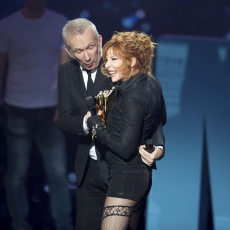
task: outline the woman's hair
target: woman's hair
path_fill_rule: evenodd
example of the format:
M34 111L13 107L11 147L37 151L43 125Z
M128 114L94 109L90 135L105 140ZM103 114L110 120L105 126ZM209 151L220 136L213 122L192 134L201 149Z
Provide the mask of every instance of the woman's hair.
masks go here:
M146 74L151 77L152 73L152 69L154 53L155 48L157 44L151 40L151 37L144 33L140 32L133 31L131 32L115 32L111 39L104 45L103 50L102 57L105 64L106 62L107 56L109 48L112 48L113 54L123 61L123 63L119 69L125 76L126 74L128 78L139 72ZM105 65L102 65L102 73L109 77L108 72L105 67ZM136 58L136 62L135 66L131 69L131 61L134 56Z
M69 51L69 47L67 43L67 37L70 35L83 34L87 28L91 29L94 33L96 38L98 38L99 35L95 25L90 21L84 18L76 18L78 19L71 20L67 22L62 31L62 35L65 45Z

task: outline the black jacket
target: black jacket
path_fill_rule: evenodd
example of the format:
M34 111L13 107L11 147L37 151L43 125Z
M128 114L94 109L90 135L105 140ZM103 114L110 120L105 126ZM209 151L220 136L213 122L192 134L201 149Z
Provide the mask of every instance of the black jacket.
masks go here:
M90 133L86 134L83 129L83 119L86 114L88 110L87 105L85 99L87 96L87 94L83 79L82 72L79 64L75 59L64 64L59 68L58 85L58 91L59 99L58 106L59 110L58 125L60 129L64 134L69 135L79 135L79 142L76 155L75 166L78 187L81 185L85 170L90 149L92 145L92 134ZM95 140L95 146L98 162L102 177L107 184L108 182L108 169L107 164L104 157L105 152L105 147ZM109 89L111 88L111 82L110 78L104 76L101 72L99 65L93 88L93 92L92 97L96 96L100 92L98 91Z
M58 125L60 129L64 134L69 135L79 135L79 142L76 155L75 167L77 180L77 184L79 185L82 183L83 177L85 170L90 148L92 144L92 134L90 133L86 135L83 129L83 119L88 110L87 105L85 99L87 96L82 74L79 63L75 60L72 60L62 65L59 69L58 84L58 89L59 101L58 106L59 110ZM100 170L105 183L108 183L108 174L107 165L104 158L105 152L105 146L100 144L98 140L95 140L95 146ZM100 70L100 66L99 65L93 88L93 96L95 96L102 90L111 89L111 80L103 75ZM160 124L157 131L154 135L154 143L157 145L164 145L164 136L162 131L162 127Z
M152 137L154 132L157 130L159 123L165 124L166 120L166 111L161 87L157 79L143 74L137 74L123 83L117 84L115 90L115 97L116 95L115 103L109 114L107 119L106 128L99 129L97 135L102 144L106 145L109 149L109 153L106 154L107 161L111 164L124 164L128 163L137 164L143 164L137 150L137 146L143 144L148 139Z

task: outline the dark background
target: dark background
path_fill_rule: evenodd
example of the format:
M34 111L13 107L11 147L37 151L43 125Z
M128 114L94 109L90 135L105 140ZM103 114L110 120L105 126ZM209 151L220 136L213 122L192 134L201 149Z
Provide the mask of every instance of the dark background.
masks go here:
M156 38L164 34L177 34L216 37L224 38L230 33L230 0L128 0L120 1L112 0L108 1L98 0L47 0L47 6L52 9L65 15L70 19L78 17L86 17L96 24L99 32L104 36L104 42L108 40L114 31L130 30L144 30L149 34ZM0 0L0 19L23 6L24 0ZM137 16L138 12L140 16Z
M230 172L230 103L230 0L125 0L121 1L83 0L48 0L46 5L50 8L65 15L69 19L84 17L95 23L99 32L103 37L103 42L107 41L115 31L134 30L143 31L151 35L158 43L155 72L155 76L161 81L168 112L168 122L164 128L166 139L166 156L158 164L158 170L153 172L153 185L147 203L146 230L212 230L208 228L199 229L200 215L200 207L203 212L208 212L201 199L201 194L208 196L203 190L203 183L201 179L203 173L211 179L209 185L211 198L210 204L213 216L205 222L213 222L215 230L230 230L230 184L229 180ZM30 222L42 229L52 229L52 223L47 204L48 194L39 155L34 148L31 160L30 176L28 181L31 204ZM6 156L4 135L1 131L0 160L1 183L0 188L0 226L4 226L2 230L8 230L10 220L4 196L4 178L6 166ZM73 217L75 208L74 160L77 138L66 138L67 142L69 161L69 187L71 191L73 200ZM0 20L23 6L24 1L8 0L0 0ZM208 166L204 169L202 164L204 124L205 122L207 133L207 158Z

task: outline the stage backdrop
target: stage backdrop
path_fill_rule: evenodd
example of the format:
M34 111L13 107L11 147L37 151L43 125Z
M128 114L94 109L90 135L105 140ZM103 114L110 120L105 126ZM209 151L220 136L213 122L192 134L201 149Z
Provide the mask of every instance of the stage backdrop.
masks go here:
M230 174L230 62L230 41L210 39L195 37L162 36L158 40L159 45L157 50L156 65L156 76L161 82L167 106L168 114L168 121L164 129L166 140L166 153L165 158L158 162L158 170L153 172L153 185L148 200L146 229L151 230L198 230L199 220L200 199L202 164L203 124L206 120L207 138L207 144L211 197L214 227L215 230L230 230L230 182L229 178Z

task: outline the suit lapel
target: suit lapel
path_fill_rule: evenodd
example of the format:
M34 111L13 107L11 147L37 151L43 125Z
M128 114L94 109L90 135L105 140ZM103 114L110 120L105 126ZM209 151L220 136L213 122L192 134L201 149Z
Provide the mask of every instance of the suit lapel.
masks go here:
M101 59L99 67L98 67L96 76L93 88L93 96L96 96L99 92L99 91L103 90L102 87L107 80L107 77L101 73L101 66L103 62L102 59Z
M79 63L76 60L75 63L73 71L71 75L72 80L74 84L77 88L80 93L84 99L87 97L87 94L83 78Z

